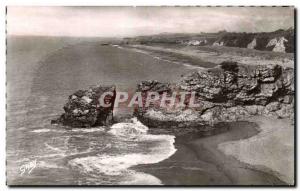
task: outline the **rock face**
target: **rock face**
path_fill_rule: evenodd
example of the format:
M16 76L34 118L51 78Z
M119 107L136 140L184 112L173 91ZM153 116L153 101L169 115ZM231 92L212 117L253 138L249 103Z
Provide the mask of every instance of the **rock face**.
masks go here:
M256 38L254 38L252 42L251 40L251 44L250 42L247 46L248 49L255 49L257 42L256 43Z
M261 115L274 116L280 118L289 118L293 119L294 111L294 70L291 68L283 68L278 65L243 65L232 62L225 62L214 68L195 72L183 77L179 83L172 85L155 81L146 81L138 85L138 91L142 91L144 98L148 91L162 90L158 93L161 95L166 91L170 95L174 92L195 92L196 102L200 107L177 107L163 108L159 107L154 103L148 107L136 108L135 113L139 120L151 127L162 126L189 127L208 125L213 125L219 122L226 122L235 121L253 115Z
M224 46L224 42L222 41L220 42L215 42L214 41L213 46Z
M92 87L87 90L79 90L69 96L67 103L65 104L63 108L65 112L61 115L59 119L50 121L53 125L57 123L68 126L78 128L82 127L85 128L96 126L107 125L112 123L113 117L113 110L116 92L115 87L113 86L98 86L96 87ZM100 107L99 99L104 92L111 92L112 96L108 95L105 96L105 103L112 105L109 107Z
M286 50L285 43L289 41L283 37L280 37L277 41L277 38L271 39L267 45L266 44L266 48L271 47L272 49L272 51L277 52L286 52Z
M147 44L149 45L158 43L163 44L181 44L197 46L208 46L206 45L218 46L233 47L246 48L265 51L270 51L281 52L294 53L295 51L294 45L295 39L295 31L292 27L287 30L280 29L272 32L250 33L241 33L221 31L218 33L201 33L201 35L197 34L193 35L189 34L185 35L181 34L165 34L145 36L141 36L133 38L124 38L122 43L127 44Z

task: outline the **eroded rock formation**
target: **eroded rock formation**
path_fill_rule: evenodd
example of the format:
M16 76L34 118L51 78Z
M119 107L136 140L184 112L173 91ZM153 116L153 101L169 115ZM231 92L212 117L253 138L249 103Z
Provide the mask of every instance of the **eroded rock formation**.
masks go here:
M52 124L60 124L72 127L82 127L86 128L90 127L95 126L107 125L112 123L113 115L113 106L115 99L116 91L114 86L98 86L96 87L92 87L87 90L79 90L69 96L67 103L65 104L63 108L65 112L56 120L51 121ZM100 107L99 99L104 92L111 92L113 96L107 95L105 97L105 103L110 104L110 107Z
M255 49L256 45L257 45L256 38L254 38L253 41L250 42L247 46L248 49Z
M285 43L289 41L283 37L279 37L281 38L276 39L278 38L274 38L269 41L269 42L266 46L266 48L271 47L272 51L277 52L286 52L285 49L286 49L285 44Z
M138 85L138 91L142 91L144 98L147 92L159 90L160 95L167 91L170 96L174 92L196 92L196 103L201 106L192 108L186 106L180 107L169 107L163 108L154 103L148 107L136 108L135 113L139 120L151 127L161 126L176 127L197 127L203 125L213 125L219 122L226 122L239 120L252 115L261 115L274 116L280 118L289 118L293 119L294 111L294 70L291 68L283 68L278 65L242 65L231 62L223 62L222 64L214 68L195 72L183 77L179 83L172 85L155 81L146 81Z

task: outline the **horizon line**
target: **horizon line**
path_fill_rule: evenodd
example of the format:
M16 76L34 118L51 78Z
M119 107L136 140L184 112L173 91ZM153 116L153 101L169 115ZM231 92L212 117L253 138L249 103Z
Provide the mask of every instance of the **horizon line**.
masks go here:
M189 33L189 32L184 33L176 32L166 32L151 34L140 35L130 36L131 35L127 36L81 36L73 35L75 36L57 35L44 35L26 34L7 34L6 32L6 37L10 36L27 37L60 37L79 38L117 38L121 39L126 38L132 38L144 36L151 36L167 34L207 34L216 34L221 32L234 33L247 33L251 34L264 33L270 33L275 32L279 30L285 30L283 31L291 30L289 29L295 30L294 26L290 26L292 27L284 28L286 29L280 28L279 29L272 31L268 32L264 31L258 32L246 32L238 31L240 32L235 31L231 31L221 30L214 32L193 32Z

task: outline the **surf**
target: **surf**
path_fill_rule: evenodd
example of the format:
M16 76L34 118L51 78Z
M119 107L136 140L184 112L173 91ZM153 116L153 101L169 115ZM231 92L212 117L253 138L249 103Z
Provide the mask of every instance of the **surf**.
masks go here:
M129 122L118 123L111 126L109 131L107 133L123 143L129 148L134 147L123 152L121 149L118 153L109 153L103 154L99 153L95 156L87 156L73 159L69 161L69 165L79 170L84 174L96 177L99 176L111 176L119 178L119 184L161 184L161 181L157 178L151 175L132 170L131 167L142 164L154 164L162 161L170 157L176 152L176 148L174 146L175 136L169 135L153 135L148 133L148 128L135 118L131 118Z

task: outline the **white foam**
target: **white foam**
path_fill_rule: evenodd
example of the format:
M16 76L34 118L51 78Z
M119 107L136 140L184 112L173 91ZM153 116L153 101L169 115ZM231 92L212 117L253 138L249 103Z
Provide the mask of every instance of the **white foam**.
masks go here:
M121 46L117 45L111 45L120 49L125 49Z
M39 155L37 156L33 156L36 158L52 158L63 157L68 156L66 154L62 153L59 153L55 154L48 154L40 156Z
M38 161L37 166L39 168L44 168L48 169L51 168L60 169L64 169L65 167L57 165L58 164L52 163L51 163L43 161Z
M47 129L45 128L41 129L37 129L30 132L35 133L46 133L51 132L64 133L72 131L73 132L81 132L85 133L96 132L101 132L105 131L105 128L103 127L97 127L93 128L75 128L70 130L62 129Z
M113 125L108 132L109 133L119 137L128 138L135 138L139 136L147 133L148 129L148 127L147 127L137 120L137 118L133 118L132 117L131 122L125 123L118 123Z
M165 152L159 151L160 149L154 149L157 153L153 152L145 154L138 153L112 156L114 155L91 156L81 158L77 158L70 161L69 162L70 165L79 167L82 170L87 173L95 172L113 176L116 175L120 175L124 173L129 168L136 165L143 164L152 164L157 163L171 156L174 153L169 151Z
M64 151L60 149L49 145L49 144L46 143L44 144L48 149L59 152L64 152Z
M64 129L51 129L44 128L40 129L36 129L30 132L35 133L49 133L50 132L63 133L68 132Z
M121 185L162 185L162 184L161 180L152 175L140 172L133 172L130 177L129 175L128 178L130 180L125 180L118 183Z
M205 69L203 67L199 66L192 65L190 64L184 63L183 65L188 68L193 69Z
M112 176L125 175L128 179L128 175L130 175L129 180L120 183L123 184L161 184L160 180L150 175L143 173L138 173L132 170L129 170L130 167L135 166L141 164L152 164L160 162L168 158L176 152L176 150L173 144L175 141L175 137L170 135L155 135L147 134L148 128L145 126L134 117L131 122L114 124L109 132L113 135L119 138L131 140L134 136L134 141L138 143L155 142L150 148L147 148L146 152L137 152L136 150L132 151L138 153L128 153L124 154L91 156L84 157L80 158L76 158L70 161L69 160L69 164L74 167L78 168L82 171L88 174L103 174Z
M42 133L49 132L52 130L50 129L37 129L30 132L37 133Z
M77 132L88 132L86 133L95 132L100 132L105 131L105 128L103 127L96 127L98 128L94 127L96 128L81 128L73 129L70 131Z

